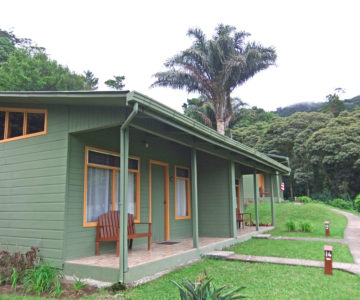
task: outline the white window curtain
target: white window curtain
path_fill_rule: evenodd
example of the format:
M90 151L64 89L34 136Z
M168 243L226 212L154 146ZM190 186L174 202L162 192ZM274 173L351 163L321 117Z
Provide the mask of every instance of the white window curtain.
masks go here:
M129 171L128 176L128 182L127 199L128 213L130 213L134 215L135 217L136 208L135 189L135 177L136 177L135 173L130 173Z
M112 171L110 170L100 168L88 167L87 181L87 212L86 216L87 222L97 222L98 216L112 209Z
M130 213L136 216L136 192L135 194L136 186L136 176L138 176L134 173L130 172L128 174L128 186L127 199L128 213ZM117 171L116 174L116 210L119 210L119 182L119 171Z
M187 216L187 199L186 184L187 184L186 180L182 179L176 179L176 207L177 215L178 217L182 217Z

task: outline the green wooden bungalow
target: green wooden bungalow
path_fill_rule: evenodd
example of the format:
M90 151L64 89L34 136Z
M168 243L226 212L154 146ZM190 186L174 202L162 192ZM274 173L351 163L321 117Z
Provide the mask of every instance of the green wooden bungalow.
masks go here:
M283 182L282 177L279 173L274 177L270 174L258 174L258 183L259 193L258 202L263 203L271 203L271 196L273 196L275 202L284 202L284 194L283 190L276 188ZM243 190L243 195L244 199L243 204L245 205L249 203L254 203L254 183L252 175L244 175L242 179ZM272 195L270 194L272 190ZM288 165L288 163L285 164Z
M198 258L203 253L239 242L259 230L257 213L253 216L256 226L245 229L237 229L235 211L237 206L243 206L244 176L251 175L253 186L258 187L258 174L265 174L273 187L268 196L273 200L279 196L279 176L289 174L289 167L268 156L243 145L139 93L125 92L0 92L0 249L27 251L32 246L39 248L41 256L64 270L66 274L106 281L130 282L181 265ZM98 215L115 210L120 211L120 256L115 256L115 242L100 242L100 255L95 257L95 243ZM133 249L128 250L127 225L128 213L134 214L135 222L152 222L152 248L147 250L147 238L135 239ZM259 197L259 188L253 188L254 203ZM139 224L135 226L138 233L146 229L146 225Z

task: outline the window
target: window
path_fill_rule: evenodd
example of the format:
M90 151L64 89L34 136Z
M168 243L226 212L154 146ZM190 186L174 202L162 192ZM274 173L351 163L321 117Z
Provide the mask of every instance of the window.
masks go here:
M86 147L84 195L84 214L83 227L97 226L98 216L112 210L119 210L119 196L120 158L119 154L104 150ZM136 222L140 222L140 187L139 158L129 157L129 175L127 197L127 204L128 212L133 214Z
M189 170L188 168L176 166L175 169L175 219L188 219L191 217L190 210L190 185Z
M31 137L39 135L46 134L47 126L47 110L35 109L4 108L0 108L0 143L19 139Z

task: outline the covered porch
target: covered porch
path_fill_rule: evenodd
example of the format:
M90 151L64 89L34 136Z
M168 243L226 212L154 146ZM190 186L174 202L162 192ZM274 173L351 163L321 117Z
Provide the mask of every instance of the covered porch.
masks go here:
M254 150L240 147L238 143L186 118L155 103L148 107L148 100L139 95L133 99L135 105L127 106L122 119L108 126L89 128L85 130L70 132L69 145L69 186L67 201L66 232L64 268L67 275L75 274L80 277L88 277L104 281L114 281L129 282L170 269L200 258L203 253L214 250L219 250L246 239L260 231L257 213L252 217L257 226L250 226L240 230L236 227L236 176L261 172L270 173L276 171L277 163ZM98 216L107 211L120 211L119 235L120 255L115 257L115 242L100 243L100 256L94 256L97 220ZM133 214L136 222L152 224L152 239L151 250L147 250L145 239L135 239L133 249L128 249L128 236L127 231L128 213ZM136 231L142 232L146 226L136 223ZM167 246L161 242L177 242ZM255 200L258 194L255 188Z
M128 271L127 282L140 279L161 272L167 272L177 267L199 259L199 256L208 252L215 250L221 250L234 244L245 241L257 234L264 233L274 228L272 227L260 227L257 231L255 226L247 226L243 229L238 229L236 238L203 237L199 237L199 248L193 248L193 238L185 238L170 240L171 244L166 244L159 242L153 242L150 251L148 251L146 245L139 245L128 251ZM77 259L67 260L65 263L65 273L72 274L85 279L88 274L93 274L92 278L102 281L107 280L111 282L116 280L119 270L119 258L113 253L107 253L96 256L90 256Z

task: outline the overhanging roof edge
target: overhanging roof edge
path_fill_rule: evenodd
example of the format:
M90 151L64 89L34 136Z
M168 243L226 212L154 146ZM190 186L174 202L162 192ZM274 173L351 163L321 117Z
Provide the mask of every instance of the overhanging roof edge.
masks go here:
M127 101L129 102L134 101L151 109L156 112L172 119L176 122L180 123L188 127L192 130L196 131L219 142L219 141L231 147L235 150L243 152L256 156L263 163L279 171L284 174L290 174L291 169L262 153L254 149L240 143L220 134L212 129L200 123L181 114L175 110L166 106L163 104L147 96L135 91L133 91L127 95Z

